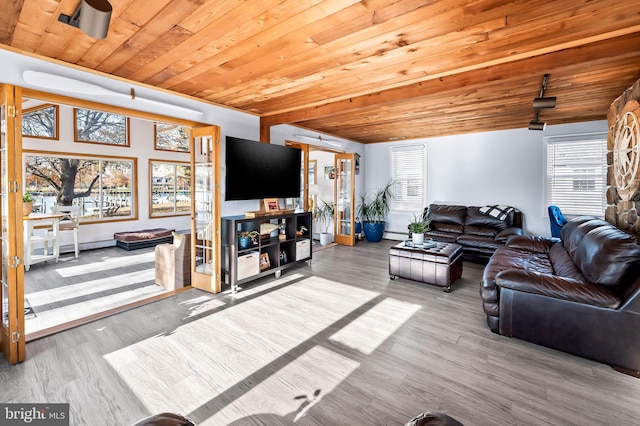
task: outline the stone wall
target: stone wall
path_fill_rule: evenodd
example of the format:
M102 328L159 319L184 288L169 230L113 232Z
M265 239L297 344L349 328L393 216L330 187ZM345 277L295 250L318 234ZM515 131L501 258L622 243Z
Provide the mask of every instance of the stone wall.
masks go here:
M640 118L640 79L634 85L629 88L617 99L612 104L608 113L608 123L609 127L607 160L608 166L607 181L608 185L607 196L607 208L605 212L605 219L609 222L630 233L640 237Z

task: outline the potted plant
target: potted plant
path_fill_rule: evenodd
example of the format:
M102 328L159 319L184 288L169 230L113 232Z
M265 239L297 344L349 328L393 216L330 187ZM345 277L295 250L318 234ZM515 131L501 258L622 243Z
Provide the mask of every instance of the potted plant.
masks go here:
M259 232L255 230L251 231L240 231L237 233L239 248L242 250L250 248L250 244L257 245L257 240L256 238L259 234Z
M33 203L35 199L32 194L28 193L24 193L22 198L23 204L23 216L27 216L32 212L33 208Z
M424 240L424 233L430 230L430 220L426 219L422 217L417 217L414 213L414 218L412 221L410 220L409 226L412 242L417 245L423 244Z
M315 216L319 226L321 230L320 235L320 243L322 246L327 245L331 242L331 235L329 232L329 227L333 221L334 215L334 206L332 202L325 201L323 200L316 206L315 211Z
M361 194L359 204L357 208L358 212L358 216L362 219L364 233L367 240L371 242L377 242L381 241L384 231L386 217L390 210L391 206L391 202L394 196L392 189L394 182L390 181L383 187L378 189L372 193Z

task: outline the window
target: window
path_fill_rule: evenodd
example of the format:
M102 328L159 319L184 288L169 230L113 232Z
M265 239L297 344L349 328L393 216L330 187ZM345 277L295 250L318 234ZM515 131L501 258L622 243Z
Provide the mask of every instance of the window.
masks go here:
M547 158L546 191L547 205L557 205L565 215L575 216L582 215L590 215L603 217L606 206L606 197L607 151L606 134L589 134L546 138Z
M72 204L81 206L81 222L100 220L127 219L135 218L135 176L136 160L129 158L101 158L78 155L70 156L43 154L25 154L25 190L35 196L36 200L34 207L37 211L49 213L53 204Z
M174 124L162 123L156 123L154 127L155 137L155 149L158 150L185 152L190 152L190 128Z
M411 146L391 147L392 177L394 184L394 210L413 211L422 211L424 207L424 187L425 165L425 152L424 145L409 145Z
M122 115L105 112L86 109L74 108L74 134L76 142L86 142L113 145L129 146L128 133L128 118Z
M55 105L48 104L24 110L22 117L22 136L47 139L58 139L58 106Z
M185 215L190 213L191 207L191 166L187 163L171 162L150 160L151 186L151 211L150 216L155 217L169 215Z

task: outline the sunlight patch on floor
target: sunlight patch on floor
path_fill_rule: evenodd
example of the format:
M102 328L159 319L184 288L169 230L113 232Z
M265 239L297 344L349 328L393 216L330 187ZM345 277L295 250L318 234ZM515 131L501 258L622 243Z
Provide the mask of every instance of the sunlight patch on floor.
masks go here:
M67 266L56 269L56 273L65 278L87 274L88 270L93 273L110 270L114 268L120 268L133 265L138 265L142 263L153 262L155 261L155 251L151 251L139 254L117 257L106 257L100 261L92 262L90 268L86 265Z
M213 299L206 295L202 296L196 297L180 303L180 305L185 306L189 311L189 315L185 318L189 318L207 313L208 312L213 311L227 304L222 299Z
M230 289L227 293L232 295L233 298L239 300L256 295L257 294L263 293L273 288L281 286L293 281L303 278L304 274L294 273L285 275L271 281L257 285L247 282L246 287L241 286L236 294L232 294Z
M154 284L106 296L78 302L62 306L54 309L40 310L36 308L36 317L25 321L25 333L32 333L47 328L52 327L112 309L166 292L163 288Z
M263 367L281 369L291 362L287 354L380 294L376 292L357 288L316 277L310 277L303 280L185 324L167 334L147 339L105 355L106 360L150 412L196 410L206 405L213 398L223 395L235 399L235 393L244 394L242 382L252 377L261 376ZM317 388L316 383L327 388L332 386L324 382L325 377L317 377L300 391L311 392ZM183 391L178 394L171 390L181 383ZM317 368L317 363L310 363L308 375Z
M421 307L415 304L380 297L380 293L315 277L307 277L284 287L273 288L283 281L276 280L265 287L256 286L255 291L264 291L261 295L186 323L168 333L152 337L105 355L105 359L150 412L173 411L188 415L204 424L226 424L241 419L267 424L277 421L291 422L304 415L307 409L333 390L360 366L360 361L330 349L336 342L369 355ZM307 348L311 339L328 342L326 347L315 344ZM190 301L191 309L197 310L195 301ZM337 326L342 327L338 332L328 331ZM203 298L203 306L210 302Z
M389 298L388 298L382 301L345 327L333 335L330 340L346 345L368 355L374 352L374 350L390 336L416 312L422 307L422 306Z
M34 307L58 302L111 290L116 290L125 286L155 280L155 270L149 269L92 280L41 291L28 293L27 296Z

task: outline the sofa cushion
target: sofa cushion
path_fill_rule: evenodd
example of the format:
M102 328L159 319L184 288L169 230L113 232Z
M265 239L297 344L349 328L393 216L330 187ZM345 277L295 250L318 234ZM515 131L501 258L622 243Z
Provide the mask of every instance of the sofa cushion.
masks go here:
M578 217L571 220L566 224L564 226L561 232L561 239L570 257L573 258L583 237L590 231L595 228L600 226L609 225L606 221L594 217L586 216Z
M460 225L464 225L467 211L467 206L450 205L432 204L429 207L428 219L429 219L433 222L447 223Z
M561 277L549 274L541 274L534 271L518 270L507 270L497 274L496 279L496 284L502 288L507 288L523 292L534 294L580 303L612 309L617 309L621 303L620 297L615 292L608 288L600 285L587 283L569 278Z
M594 228L583 237L575 254L574 261L577 267L588 281L608 286L618 286L625 289L635 278L640 271L640 242L632 236L611 225Z
M469 234L463 234L458 237L457 243L464 247L485 248L495 250L503 245L496 242L492 236L473 235Z
M431 238L437 241L444 242L452 243L456 243L457 239L461 234L457 232L449 232L434 230L425 232L425 238Z
M533 270L540 273L553 274L553 267L547 254L545 253L538 253L509 247L501 246L494 253L490 261L485 268L483 274L483 280L490 279L495 279L496 274L507 269Z
M483 236L488 237L495 238L498 232L495 228L486 227L478 226L464 226L464 234Z
M441 232L450 233L462 234L464 230L463 225L456 224L452 223L442 222L431 222L430 227L432 230Z
M587 281L577 268L575 264L567 252L562 243L558 242L551 246L549 253L549 257L556 275L580 281Z
M547 254L553 245L555 243L547 237L535 236L513 235L507 239L506 246L515 249Z
M508 223L504 220L500 220L496 218L486 214L484 214L480 211L480 207L468 207L467 211L467 215L465 221L465 229L470 226L480 227L485 228L491 228L497 231L496 233L508 227Z

